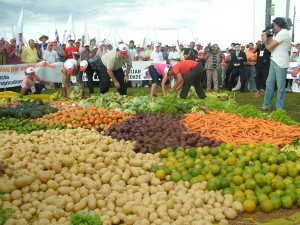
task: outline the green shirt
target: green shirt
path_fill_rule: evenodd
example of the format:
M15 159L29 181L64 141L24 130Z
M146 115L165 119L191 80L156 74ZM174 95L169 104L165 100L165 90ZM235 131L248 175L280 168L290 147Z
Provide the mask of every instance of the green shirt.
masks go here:
M109 70L117 70L121 68L126 62L128 67L128 65L132 66L132 61L130 56L128 53L123 57L119 57L117 51L115 50L111 50L104 54L101 58L102 62L106 67Z

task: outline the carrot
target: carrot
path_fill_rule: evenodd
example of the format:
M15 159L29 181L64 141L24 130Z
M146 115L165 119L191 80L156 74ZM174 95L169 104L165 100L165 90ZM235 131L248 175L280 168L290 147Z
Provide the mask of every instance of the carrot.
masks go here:
M290 126L271 120L267 120L255 118L246 118L237 115L224 112L213 111L203 115L195 113L186 114L184 118L180 121L187 129L189 131L195 132L203 136L213 139L217 139L225 143L240 144L247 144L252 143L259 144L267 142L271 144L282 145L288 144L295 139L300 139L300 128L295 126Z

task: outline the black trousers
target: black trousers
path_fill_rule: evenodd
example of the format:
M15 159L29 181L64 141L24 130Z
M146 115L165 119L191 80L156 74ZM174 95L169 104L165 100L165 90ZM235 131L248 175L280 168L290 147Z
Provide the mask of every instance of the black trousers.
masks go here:
M100 71L100 78L101 82L100 87L100 92L103 94L108 92L109 91L110 83L110 76L109 76L107 71L107 67L101 62ZM125 83L124 79L125 75L123 70L124 69L120 68L117 70L113 70L113 73L116 79L120 84L120 88L116 90L118 91L120 95L127 95L127 83Z
M190 91L191 86L194 86L196 92L199 98L202 99L206 98L206 96L201 83L202 80L204 75L205 75L202 64L198 64L198 65L190 70L184 77L182 89L180 93L180 97L183 99L186 99L188 95L189 89Z
M102 71L98 70L93 69L89 64L86 70L87 78L88 79L87 84L89 91L90 94L94 93L94 86L93 77L95 72L96 72L100 81L101 84L100 74L101 72ZM79 72L82 73L84 72Z
M237 78L240 77L241 87L240 91L243 92L245 89L245 78L244 67L233 67L229 82L229 87L230 91L233 87L235 87L237 83Z
M42 90L45 88L45 84L41 83L36 83L35 86L36 92L33 94L41 94ZM26 90L25 95L28 95L30 91L31 94L31 89L30 88Z
M256 68L256 75L255 79L256 85L257 90L265 90L266 88L266 82L269 72L269 66L268 66L264 68Z

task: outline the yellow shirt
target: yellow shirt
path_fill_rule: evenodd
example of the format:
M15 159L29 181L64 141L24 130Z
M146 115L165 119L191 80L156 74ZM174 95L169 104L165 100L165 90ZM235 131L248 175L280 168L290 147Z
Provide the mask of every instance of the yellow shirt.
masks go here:
M38 59L38 56L37 49L35 48L32 49L32 48L28 46L29 47L27 47L22 51L20 59L21 59L21 62L26 63L36 63Z

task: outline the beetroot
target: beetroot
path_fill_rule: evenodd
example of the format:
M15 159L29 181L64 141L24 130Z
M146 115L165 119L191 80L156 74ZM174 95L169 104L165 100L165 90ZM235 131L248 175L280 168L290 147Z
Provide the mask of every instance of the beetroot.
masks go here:
M217 141L212 140L195 133L184 133L188 130L180 123L181 115L155 114L140 114L136 116L131 118L127 121L110 127L106 132L106 135L109 135L116 139L121 140L121 139L135 141L137 142L135 149L135 152L150 153L154 153L164 148L169 147L176 148L181 146L186 148L191 147L207 146L211 147L220 145L221 143Z

